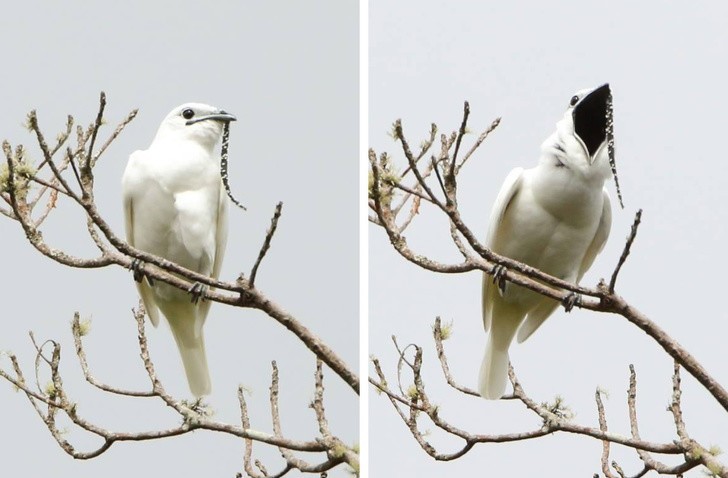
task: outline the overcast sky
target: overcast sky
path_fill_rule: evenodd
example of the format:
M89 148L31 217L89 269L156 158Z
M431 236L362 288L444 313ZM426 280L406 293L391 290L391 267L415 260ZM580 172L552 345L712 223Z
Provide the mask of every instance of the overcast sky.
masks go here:
M720 272L727 260L725 127L728 39L725 23L728 7L719 2L665 5L659 2L454 2L374 0L370 1L369 144L379 151L388 151L402 163L397 143L387 134L394 120L401 117L411 145L418 145L435 121L446 132L459 127L464 99L471 102L470 130L481 132L497 116L504 120L464 170L460 185L460 207L466 222L484 238L491 206L506 175L513 167L536 165L543 140L552 133L574 91L610 82L614 94L616 157L626 209L615 209L611 236L606 247L582 282L591 287L612 273L637 208L644 208L643 222L631 256L620 277L617 291L681 342L721 383L728 383L725 349L728 318L719 303L726 292ZM370 226L370 352L381 358L393 380L397 360L389 337L394 333L402 344L417 343L424 347L426 385L431 399L440 406L440 416L474 433L514 432L537 428L540 422L519 403L488 402L451 392L443 383L432 344L430 326L438 315L454 323L454 336L446 344L453 374L464 384L475 387L485 342L480 309L480 274L438 275L415 268L395 253L381 230ZM643 438L668 443L675 435L671 415L664 410L670 398L671 361L651 339L621 318L577 310L568 315L559 309L528 342L511 347L511 358L526 391L540 403L561 394L576 413L577 422L597 427L594 391L599 386L611 393L605 403L611 431L629 434L625 403L629 363L635 364L638 380L638 410ZM421 450L384 397L371 393L370 422L372 476L589 476L600 471L601 443L582 437L559 435L517 444L481 445L456 462L437 463ZM684 373L683 406L689 433L702 443L728 449L728 419L716 401ZM414 249L440 261L459 259L448 235L447 223L425 206L405 237ZM612 457L631 475L642 469L634 451L614 448ZM444 438L434 431L429 437L442 451L455 451L462 443Z
M160 122L171 109L184 102L204 102L226 109L239 117L231 127L230 175L233 192L249 208L247 213L231 208L229 241L221 278L231 280L252 267L277 201L284 201L283 215L271 249L260 270L256 285L331 345L353 369L358 365L358 225L357 220L358 90L358 5L352 1L319 0L312 2L113 2L15 3L0 18L0 37L4 70L0 132L13 144L27 144L35 161L41 156L23 125L27 111L37 108L39 120L49 139L62 129L69 112L84 126L94 119L101 89L109 96L103 138L131 109L140 108L139 115L106 153L96 170L96 195L100 210L118 234L123 236L119 182L130 152L148 147ZM73 270L57 265L32 249L18 225L0 216L0 241L3 251L1 349L15 351L31 377L33 354L27 332L32 329L40 340L51 338L62 343L64 382L80 413L102 426L121 431L149 430L176 425L180 421L160 403L148 400L114 399L84 384L73 351L69 324L75 310L93 321L86 347L92 370L101 380L133 389L149 386L139 358L135 327L130 310L138 301L130 272L117 267L95 270ZM213 305L206 324L207 351L214 388L210 401L218 419L239 424L236 390L240 382L253 392L248 400L254 428L271 432L268 393L271 359L279 362L283 432L297 439L315 438L318 428L308 404L313 396L314 356L289 332L259 312ZM0 382L0 456L4 476L218 476L231 477L242 468L242 441L204 432L157 442L116 444L105 455L87 462L74 461L59 449L23 395ZM44 236L52 246L83 256L97 253L85 233L85 219L75 208L62 203L44 227ZM357 398L331 371L325 370L326 406L334 432L350 444L358 441ZM180 360L169 331L164 326L149 332L153 356L163 383L180 398L189 396ZM257 446L254 450L271 472L281 468L279 451L269 446ZM82 450L97 446L99 442L73 432L68 437ZM341 466L330 477L350 476Z
M655 1L587 5L583 2L369 1L369 144L402 160L388 132L393 121L401 117L412 144L420 144L433 120L446 132L459 126L463 100L471 101L471 130L480 131L499 115L504 121L463 172L460 204L465 220L484 236L491 204L510 169L535 165L541 142L552 132L574 91L610 81L614 93L617 160L626 210L615 209L611 238L582 283L590 286L611 273L637 208L645 209L639 235L617 290L685 345L720 382L728 383L725 347L728 321L718 304L724 292L718 269L727 262L723 144L728 93L726 6L664 5ZM40 6L17 2L0 20L4 73L0 130L11 143L34 144L23 124L26 113L34 107L49 138L62 129L68 112L84 125L94 119L100 89L108 93L107 132L134 107L141 113L104 157L96 170L98 206L118 234L122 231L120 180L129 153L148 146L162 118L179 103L200 100L237 114L231 135L231 185L249 212L231 211L230 239L222 277L229 280L251 267L277 201L284 201L283 219L256 283L324 339L354 368L358 358L358 227L357 220L358 68L358 6L352 1L318 0L314 2L133 2L101 5L78 1ZM64 383L83 414L105 426L123 431L148 430L178 424L177 418L156 404L108 397L84 384L73 354L69 323L75 310L94 321L86 345L93 372L101 379L130 388L145 387L130 310L137 300L130 273L119 268L70 271L34 252L18 225L0 217L0 243L4 249L2 350L14 350L29 372L34 355L26 332L62 343ZM369 228L370 350L393 376L396 360L389 336L424 346L426 386L444 418L473 432L494 433L535 428L539 422L518 403L487 402L450 392L440 377L429 332L435 315L454 322L454 336L446 343L453 372L461 382L474 387L485 341L480 314L480 275L445 276L419 270L394 253L381 229ZM628 434L625 400L629 362L638 373L638 410L644 439L670 441L675 431L665 407L670 397L671 360L647 337L620 317L558 310L528 343L513 347L510 354L525 390L539 402L563 395L580 423L597 426L593 393L597 386L611 392L606 404L610 430ZM77 463L59 449L23 395L0 383L0 455L5 473L15 476L234 476L241 464L241 441L203 432L153 443L121 443L97 459ZM249 401L254 427L269 431L268 391L271 359L279 360L284 430L300 440L313 436L317 428L311 410L313 357L293 336L260 313L215 305L205 327L214 392L210 399L218 419L239 423L235 390L240 382L253 391ZM436 463L419 448L384 397L370 394L371 476L588 476L599 471L600 442L562 434L519 444L480 446L456 462ZM728 419L715 401L684 373L683 405L689 432L702 443L728 449ZM44 237L54 246L83 256L96 253L84 232L84 217L74 208L62 203L44 227ZM412 247L439 260L458 260L445 223L427 207L406 235ZM334 431L350 443L357 441L357 400L332 373L327 373L327 408ZM176 349L166 328L148 333L160 377L173 393L188 394ZM633 473L640 467L634 452L615 447L612 457ZM271 470L278 468L278 451L257 445L256 452ZM99 443L71 431L68 438L85 450ZM445 452L460 445L433 432L432 441ZM340 468L329 477L349 476Z

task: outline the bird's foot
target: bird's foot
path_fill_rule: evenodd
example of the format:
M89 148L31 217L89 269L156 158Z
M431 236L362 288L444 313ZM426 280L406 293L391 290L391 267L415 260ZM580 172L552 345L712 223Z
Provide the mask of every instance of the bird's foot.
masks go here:
M140 283L145 276L149 284L153 286L153 282L152 278L145 274L143 268L144 262L139 259L135 258L132 262L129 268L133 273L133 277L136 283Z
M200 283L196 282L187 290L191 295L191 302L196 305L202 297L203 298L209 286Z
M581 306L582 302L582 296L574 292L570 292L562 301L562 304L566 312L568 313L576 306Z
M502 296L505 292L506 284L505 275L507 270L504 266L500 265L496 265L493 270L492 279L494 284L496 285Z
M208 415L207 411L208 405L204 403L203 398L199 397L190 402L186 402L191 411L201 415Z

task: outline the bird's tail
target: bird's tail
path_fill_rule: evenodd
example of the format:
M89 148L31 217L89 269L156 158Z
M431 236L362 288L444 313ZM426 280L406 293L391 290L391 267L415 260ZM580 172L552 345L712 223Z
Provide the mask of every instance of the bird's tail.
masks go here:
M207 395L211 392L211 386L204 342L201 335L199 340L191 346L183 345L178 340L178 345L181 357L187 378L190 390L195 396L199 397Z
M186 303L184 307L178 307L174 314L166 314L176 343L178 347L187 378L190 390L195 396L199 397L211 393L211 384L206 356L203 329L197 322L205 319L200 319L197 307Z
M496 400L501 398L504 394L508 379L509 356L508 351L511 342L522 319L523 315L507 307L507 310L493 311L492 322L484 357L480 368L478 389L481 396L486 399Z

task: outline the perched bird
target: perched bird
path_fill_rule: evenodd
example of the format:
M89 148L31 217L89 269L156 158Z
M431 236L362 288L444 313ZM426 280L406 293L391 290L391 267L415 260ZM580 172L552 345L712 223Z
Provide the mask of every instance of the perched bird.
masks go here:
M162 122L148 150L132 152L122 179L123 200L127 242L134 247L174 262L186 268L214 278L219 276L227 238L227 200L220 173L220 155L214 151L221 137L224 123L237 120L234 116L220 109L205 104L189 103L173 109ZM211 387L204 343L203 326L210 307L210 301L197 301L200 287L193 287L192 294L159 281L155 282L135 274L138 290L153 325L158 326L160 312L166 317L180 353L191 392L198 397L210 393Z
M614 167L611 141L611 93L609 84L594 89L580 91L572 97L564 117L557 124L556 131L542 143L539 164L530 169L514 168L507 177L498 195L490 216L486 245L494 252L529 265L558 278L573 283L579 282L605 244L611 228L611 208L609 195L604 185ZM505 392L509 360L508 349L517 330L517 342L523 342L553 313L559 302L506 281L497 272L493 278L484 275L482 297L484 328L489 335L479 377L479 392L485 399L500 399ZM576 298L573 294L565 305L568 310Z

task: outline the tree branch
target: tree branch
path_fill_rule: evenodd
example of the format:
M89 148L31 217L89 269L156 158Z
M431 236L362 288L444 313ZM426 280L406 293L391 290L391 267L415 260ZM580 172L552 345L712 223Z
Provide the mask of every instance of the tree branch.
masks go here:
M438 176L438 182L445 195L444 202L436 198L425 175L419 174L415 166L417 158L412 154L400 120L394 124L395 139L399 141L408 169L414 172L414 180L406 185L404 176L397 178L386 172L394 169L388 153L369 152L370 173L369 196L370 222L383 229L393 247L403 258L421 268L434 272L450 274L477 271L492 275L498 268L503 279L555 300L562 301L573 293L588 297L577 305L582 308L621 316L645 332L700 383L724 409L728 412L728 392L689 352L645 315L615 292L617 277L625 263L635 239L642 214L638 211L620 258L607 285L603 280L594 288L567 282L524 264L494 253L479 241L471 229L463 220L458 209L457 179L462 167L500 122L499 117L480 135L460 164L455 164L470 114L470 106L466 101L460 128L449 137L442 136L442 151L431 163L437 174L440 161L446 166L444 179ZM599 421L598 429L572 423L562 399L558 398L551 404L536 402L525 393L511 367L509 374L514 389L513 394L504 398L518 400L542 420L542 428L524 433L493 435L477 435L455 427L441 418L442 412L430 404L421 374L423 350L414 344L414 361L404 360L404 353L394 342L399 354L398 371L405 363L412 374L413 384L408 392L391 390L377 357L371 358L375 373L368 381L379 391L384 393L423 450L437 460L453 460L470 451L474 444L538 438L547 434L563 432L581 435L600 440L603 445L601 463L604 476L626 477L624 470L615 462L608 462L612 443L636 449L644 467L633 476L640 477L653 470L663 474L678 475L701 464L707 467L715 475L724 476L725 468L715 459L715 455L698 444L687 435L680 410L679 373L675 370L672 408L678 440L662 443L644 441L639 435L636 414L636 378L632 367L628 396L631 430L631 437L621 436L608 431L606 415L599 390L595 396ZM450 225L450 238L463 259L460 263L442 262L411 249L401 232L414 220L414 213L403 221L398 216L408 201L417 201L417 213L422 199L448 218ZM465 440L463 448L450 453L439 452L425 439L419 428L418 418L424 414L441 431ZM467 396L479 396L476 391L458 384L451 373L442 343L451 332L451 325L446 333L438 317L433 328L436 352L444 376L449 386ZM683 455L684 461L676 466L667 466L652 458L651 453ZM398 191L406 192L396 209L391 206ZM450 151L454 144L454 151L450 160Z
M105 151L136 116L137 109L128 114L95 153L95 146L102 141L99 130L104 123L106 96L102 91L95 120L85 129L77 125L75 147L67 145L75 120L68 115L65 131L58 135L57 142L51 149L41 130L36 112L29 112L27 125L34 134L43 159L34 169L24 161L24 147L20 144L14 151L7 141L2 144L7 166L7 180L0 184L0 197L10 206L10 210L0 209L3 215L19 223L32 246L47 257L63 265L80 268L94 268L115 265L130 268L135 260L143 261L142 270L147 277L187 291L195 281L210 287L205 292L206 299L234 306L261 310L293 333L318 358L313 386L316 390L316 416L321 425L324 399L322 362L331 368L355 393L359 394L359 377L330 347L292 315L255 287L255 279L262 260L269 249L281 214L282 203L278 204L249 280L242 276L233 282L220 281L186 269L170 261L133 248L115 234L100 214L94 201L94 168ZM82 341L89 328L75 313L72 325L75 349L85 380L100 392L128 397L158 400L166 407L172 408L184 420L181 425L167 429L126 433L110 430L93 423L81 416L64 388L58 366L60 361L60 345L52 341L39 345L32 339L37 352L35 372L48 368L52 381L44 389L36 378L38 391L30 389L16 356L9 355L12 371L0 368L0 376L23 392L61 448L75 459L90 459L105 453L115 442L155 440L185 434L195 430L208 430L235 436L244 441L243 468L248 476L262 477L283 476L294 470L304 473L323 473L345 462L358 473L358 451L344 444L327 428L320 428L316 437L307 441L293 440L276 431L268 433L252 429L242 388L238 390L242 426L212 420L203 401L188 402L171 396L157 377L147 343L144 327L145 312L141 304L133 311L137 326L140 355L150 383L149 390L126 390L99 380L92 375ZM70 200L82 208L87 217L86 226L89 236L100 252L93 258L76 257L54 248L44 239L40 226L52 212L59 197ZM262 463L255 461L256 472L252 463L252 442L259 442L285 449L296 460L287 461L280 472L270 475ZM79 451L63 437L56 424L58 415L66 416L74 426L100 438L99 447L86 451ZM292 452L326 454L324 460L309 463L295 457ZM277 416L277 370L274 365L271 405ZM49 191L50 195L40 211L35 210ZM53 157L63 149L63 158L58 161ZM73 180L67 180L67 174L73 174ZM70 184L74 179L79 188Z

